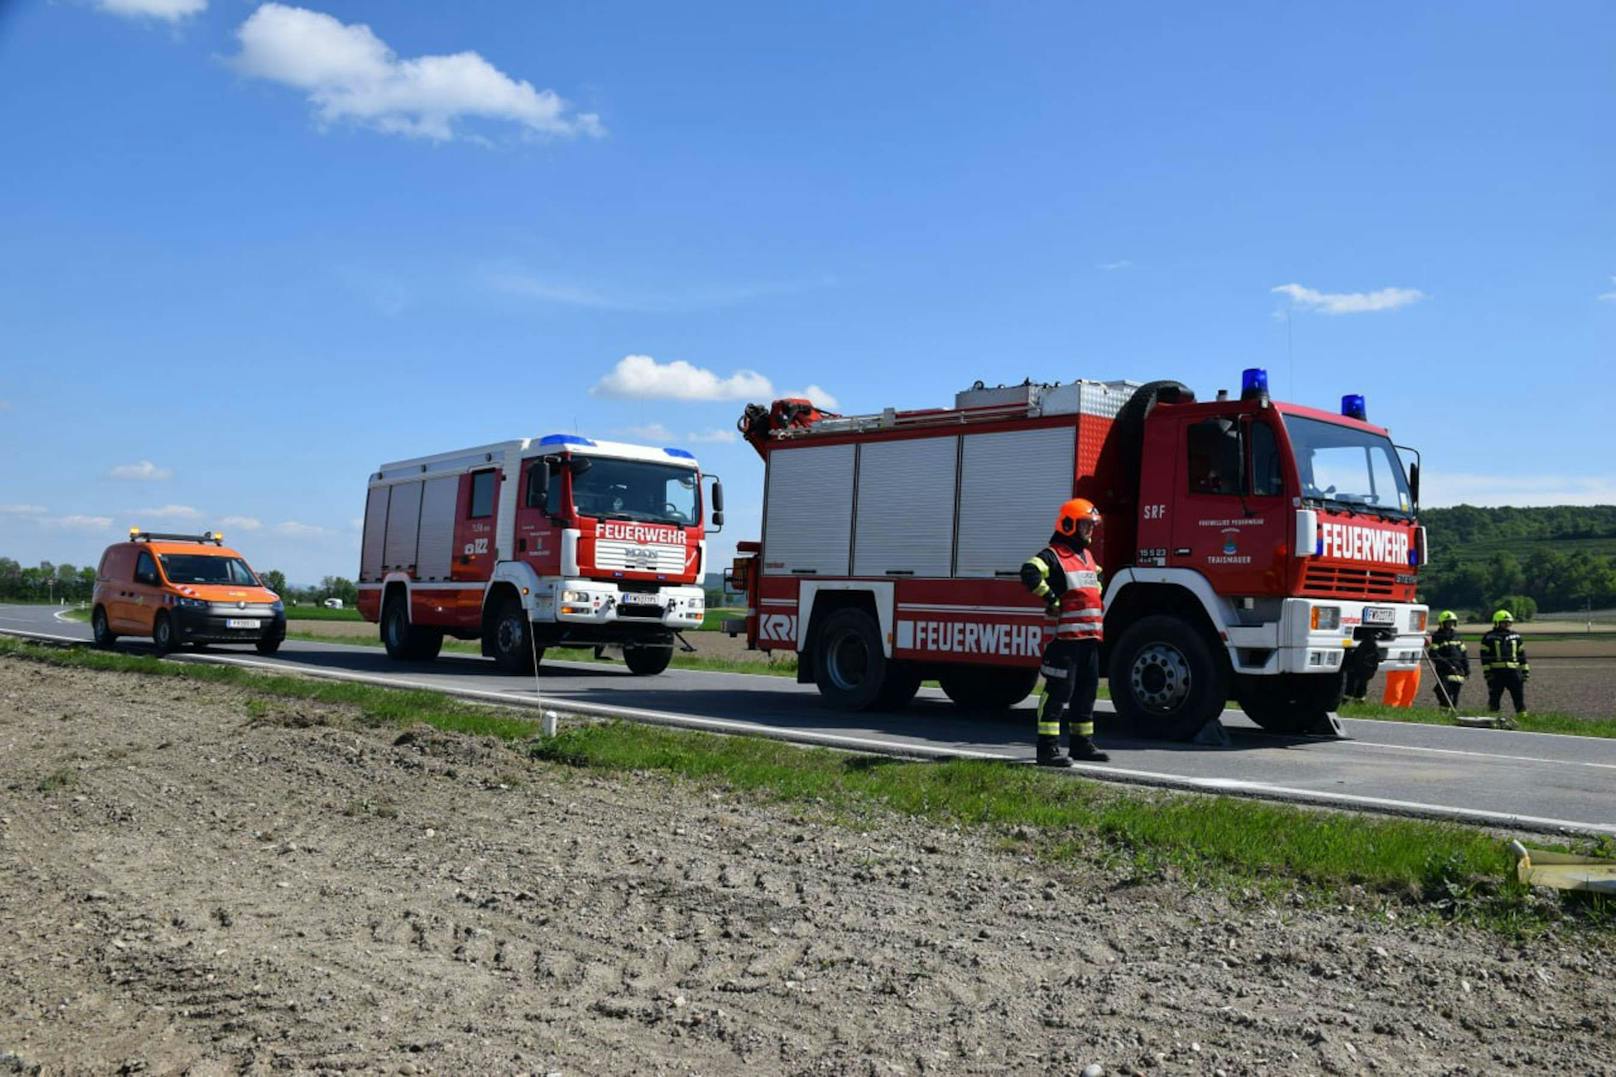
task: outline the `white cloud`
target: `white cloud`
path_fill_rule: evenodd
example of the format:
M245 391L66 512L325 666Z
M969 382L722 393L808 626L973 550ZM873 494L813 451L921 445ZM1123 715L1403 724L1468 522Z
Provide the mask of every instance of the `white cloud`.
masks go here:
M1616 504L1616 477L1551 475L1500 476L1469 473L1429 472L1422 477L1421 502L1428 507L1442 507L1460 504L1483 506L1531 506Z
M225 516L218 522L220 527L241 531L258 531L262 526L261 521L253 516Z
M202 516L201 511L193 507L175 504L169 504L158 507L137 509L132 511L131 515L137 518L159 519L197 520Z
M839 403L836 397L828 391L813 383L802 389L786 391L778 395L783 398L805 398L814 403L817 407L832 409L839 407Z
M576 112L556 93L507 76L474 51L402 59L365 24L345 24L328 14L278 3L264 3L236 31L242 50L233 60L240 72L305 91L322 124L352 120L386 132L439 140L455 138L455 121L470 117L512 122L532 133L561 136L605 134L597 115Z
M109 473L109 477L122 480L141 481L164 480L172 477L171 469L160 467L148 460L142 460L134 464L115 466Z
M1616 289L1613 289L1612 291L1600 294L1597 298L1602 301L1616 302ZM1616 275L1612 275L1610 279L1613 285L1616 285Z
M1129 260L1124 259L1116 261L1096 264L1096 268L1101 271L1110 272L1132 267L1133 263Z
M45 514L48 510L42 506L27 504L0 504L0 515L27 515L32 516Z
M83 515L66 515L66 516L42 518L41 522L49 526L72 530L97 531L105 531L112 526L112 518L105 516Z
M1425 298L1424 294L1416 289L1390 287L1367 293L1324 293L1293 283L1272 288L1270 292L1287 295L1297 307L1333 315L1373 312L1397 309Z
M326 529L318 526L295 521L285 521L275 526L274 530L281 535L293 538L301 539L322 537L328 533Z
M736 431L716 428L702 432L694 432L687 435L686 441L693 444L721 444L734 443L739 439Z
M591 395L630 399L660 399L716 401L768 398L772 392L772 383L762 375L750 370L740 370L726 378L682 360L660 363L646 355L629 355L620 360L600 382L589 390Z
M174 22L199 13L206 9L209 0L97 0L97 5L102 11L126 17L150 17Z

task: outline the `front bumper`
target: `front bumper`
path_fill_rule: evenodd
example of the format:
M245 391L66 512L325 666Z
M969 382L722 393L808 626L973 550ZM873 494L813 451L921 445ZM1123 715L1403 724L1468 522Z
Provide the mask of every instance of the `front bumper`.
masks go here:
M252 643L283 640L286 634L286 620L284 611L277 612L261 605L243 608L232 605L214 605L206 607L175 606L170 608L177 641L181 643ZM241 627L242 622L252 622L252 627ZM230 622L238 622L233 628Z
M1429 609L1422 604L1333 599L1288 598L1282 602L1278 622L1229 628L1229 643L1237 672L1260 674L1301 673L1339 673L1352 646L1375 645L1381 650L1381 670L1412 670L1421 666ZM1319 627L1315 629L1314 608L1320 610Z
M655 592L630 592L620 589L617 584L593 580L566 580L557 582L552 592L534 594L532 612L535 620L570 626L612 626L630 630L636 626L677 631L693 629L701 624L705 615L705 593L699 586L662 586Z

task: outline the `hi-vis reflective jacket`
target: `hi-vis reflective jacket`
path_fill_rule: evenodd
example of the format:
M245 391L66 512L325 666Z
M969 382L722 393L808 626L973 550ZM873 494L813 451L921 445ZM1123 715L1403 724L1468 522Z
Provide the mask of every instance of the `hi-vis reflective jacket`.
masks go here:
M1103 601L1098 566L1089 550L1077 551L1056 542L1044 549L1022 565L1020 575L1023 583L1036 595L1044 599L1055 627L1054 637L1059 640L1100 640L1103 636Z
M1447 681L1464 681L1469 673L1469 662L1464 643L1451 627L1443 626L1434 633L1427 647L1427 653L1440 676Z
M1508 670L1518 670L1524 675L1529 674L1529 667L1521 635L1512 631L1494 628L1482 637L1480 654L1484 674L1489 675Z

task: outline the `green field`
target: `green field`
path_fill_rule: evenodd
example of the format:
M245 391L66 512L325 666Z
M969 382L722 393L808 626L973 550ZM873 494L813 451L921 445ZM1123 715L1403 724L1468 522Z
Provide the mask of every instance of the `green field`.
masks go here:
M364 619L355 608L331 609L320 606L286 606L287 619L360 622Z

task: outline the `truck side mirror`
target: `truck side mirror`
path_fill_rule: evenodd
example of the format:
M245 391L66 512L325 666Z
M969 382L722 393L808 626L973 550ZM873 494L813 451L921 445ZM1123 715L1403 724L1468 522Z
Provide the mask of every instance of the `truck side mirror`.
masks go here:
M724 522L724 500L722 482L715 476L711 476L713 482L711 496L710 520L714 528L721 529Z
M1420 502L1420 466L1418 462L1414 462L1410 466L1409 482L1410 488L1410 497L1413 504L1417 509Z

